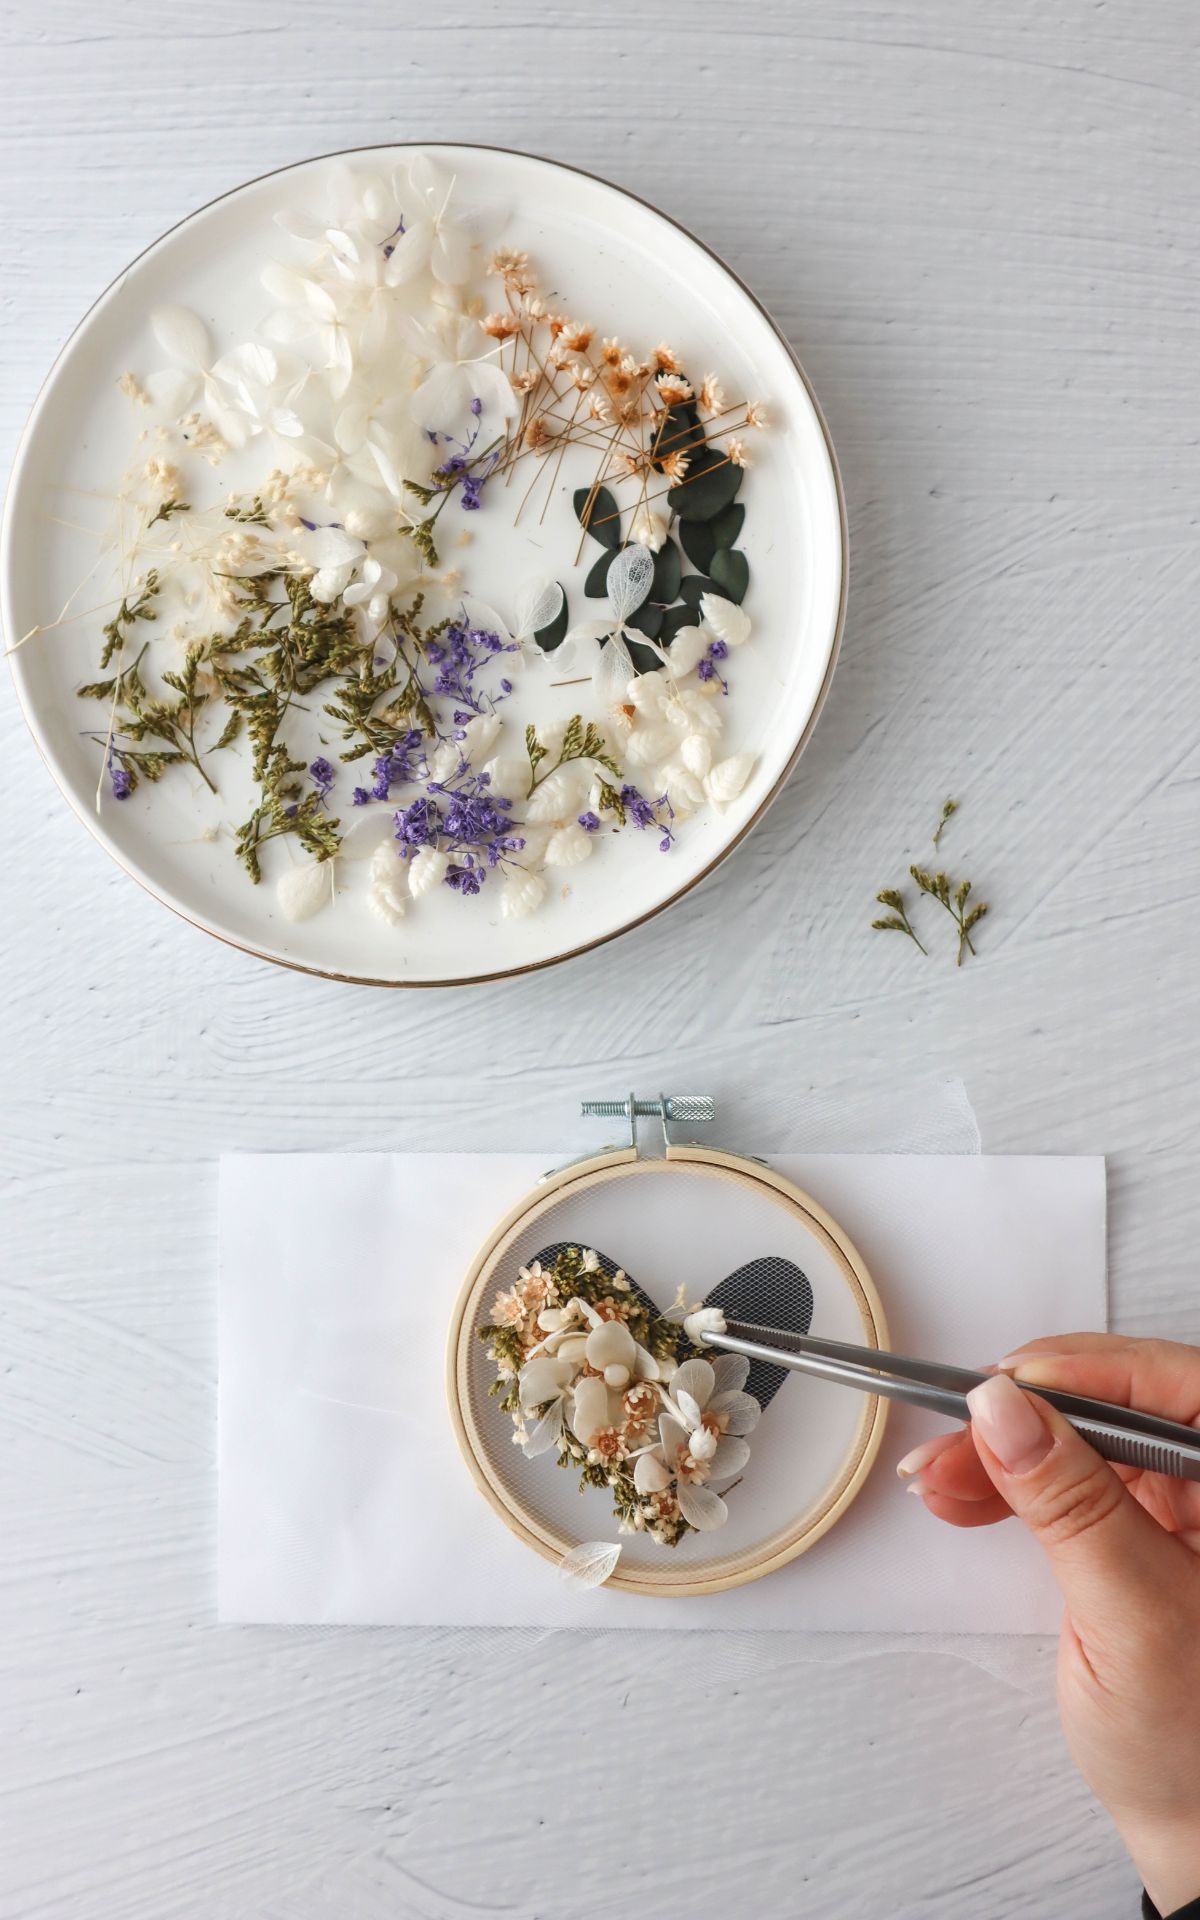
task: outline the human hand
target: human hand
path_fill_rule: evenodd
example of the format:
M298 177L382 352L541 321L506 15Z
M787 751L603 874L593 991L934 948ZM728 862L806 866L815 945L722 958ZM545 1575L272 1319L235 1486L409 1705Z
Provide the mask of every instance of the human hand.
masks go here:
M1053 1407L1014 1385L1013 1374L1029 1387L1051 1387L1108 1400L1200 1428L1200 1349L1165 1342L1076 1333L1034 1342L1002 1361L996 1375L968 1396L972 1424L914 1450L897 1468L936 1518L960 1527L988 1525L1016 1514L1045 1549L1066 1603L1058 1659L1058 1698L1068 1745L1085 1779L1111 1814L1152 1898L1164 1916L1200 1895L1200 1485L1104 1462Z

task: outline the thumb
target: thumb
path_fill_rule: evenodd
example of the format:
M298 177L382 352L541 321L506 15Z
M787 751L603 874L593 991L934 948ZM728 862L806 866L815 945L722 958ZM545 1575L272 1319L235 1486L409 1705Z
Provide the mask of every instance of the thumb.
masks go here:
M1057 1410L1021 1389L1008 1375L996 1375L967 1394L976 1448L982 1464L1002 1497L1044 1548L1073 1619L1102 1625L1115 1599L1161 1596L1165 1580L1177 1575L1181 1548L1129 1493L1121 1479Z

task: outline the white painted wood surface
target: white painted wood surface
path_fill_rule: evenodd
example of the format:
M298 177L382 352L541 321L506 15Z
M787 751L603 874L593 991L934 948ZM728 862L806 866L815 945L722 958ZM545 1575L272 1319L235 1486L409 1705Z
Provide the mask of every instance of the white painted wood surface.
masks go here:
M318 150L424 134L490 140L564 156L648 195L715 245L767 300L796 343L830 417L850 499L852 592L843 658L817 738L771 818L713 883L664 921L560 973L455 997L378 995L280 974L204 939L132 889L58 802L6 690L0 698L7 823L2 885L4 1129L0 1422L0 1910L7 1920L450 1920L493 1910L535 1920L712 1912L754 1920L936 1920L1132 1916L1135 1880L1062 1750L1046 1661L1032 1697L951 1658L895 1654L840 1666L801 1646L713 1647L710 1669L665 1641L218 1630L213 1623L214 1163L223 1148L571 1143L578 1092L694 1082L723 1096L732 1140L779 1147L807 1090L893 1085L932 1067L965 1074L990 1148L1109 1151L1114 1322L1197 1339L1198 676L1197 16L1186 0L885 4L864 0L458 4L213 0L203 9L20 0L3 12L1 436L9 451L44 368L83 308L132 254L189 209L249 175ZM962 973L867 930L874 890L918 857L944 794L964 801L944 852L993 902L978 961ZM631 1767L652 1799L631 1813L615 1783ZM699 1903L678 1856L701 1850Z

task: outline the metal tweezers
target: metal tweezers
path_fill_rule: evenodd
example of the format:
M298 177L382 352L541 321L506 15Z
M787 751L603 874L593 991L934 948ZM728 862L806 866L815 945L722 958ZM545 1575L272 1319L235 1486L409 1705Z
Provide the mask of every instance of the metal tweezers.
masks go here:
M725 1333L704 1332L703 1344L757 1361L843 1384L866 1393L905 1402L966 1423L971 1418L965 1394L991 1376L973 1370L731 1320ZM1147 1413L1055 1389L1037 1387L1037 1394L1061 1412L1105 1460L1200 1482L1200 1431Z

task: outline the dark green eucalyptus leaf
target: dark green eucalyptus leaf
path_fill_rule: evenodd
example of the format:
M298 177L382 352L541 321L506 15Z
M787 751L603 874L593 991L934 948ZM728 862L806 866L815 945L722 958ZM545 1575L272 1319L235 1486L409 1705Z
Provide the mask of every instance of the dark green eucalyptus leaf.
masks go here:
M591 501L590 511L588 505L591 494L590 488L580 488L574 491L573 504L576 516L589 533L606 548L613 550L621 544L621 536L618 504L609 489L601 487Z
M739 549L719 549L714 555L711 569L712 577L721 591L735 603L740 604L744 598L749 582L749 567L745 556Z
M745 506L736 502L714 517L709 524L715 548L734 547L741 532L745 517Z
M680 552L672 540L666 540L655 557L655 570L648 598L651 602L666 606L676 600L679 592L682 570Z
M682 519L679 524L679 537L683 550L694 566L702 572L707 572L717 544L715 533L716 522L693 519Z
M682 628L697 624L698 609L686 605L669 608L665 614L658 638L664 647L668 647Z
M626 641L631 660L638 674L653 672L661 668L662 662L650 648L636 641Z
M627 620L626 625L646 634L649 638L656 639L661 629L664 616L662 607L646 602Z
M607 593L607 573L613 557L607 549L599 556L590 569L585 581L584 591L586 596L596 598L605 597Z
M535 632L534 637L537 644L543 651L550 652L556 649L562 642L567 632L569 621L569 611L567 599L564 591L563 602L558 614L550 623Z
M698 617L701 597L707 593L713 593L726 598L730 597L713 578L699 574L685 576L682 580L680 591L681 597L691 613L693 625Z
M671 490L674 505L681 519L711 520L731 504L741 485L744 471L714 449L709 448L695 455L685 479Z

